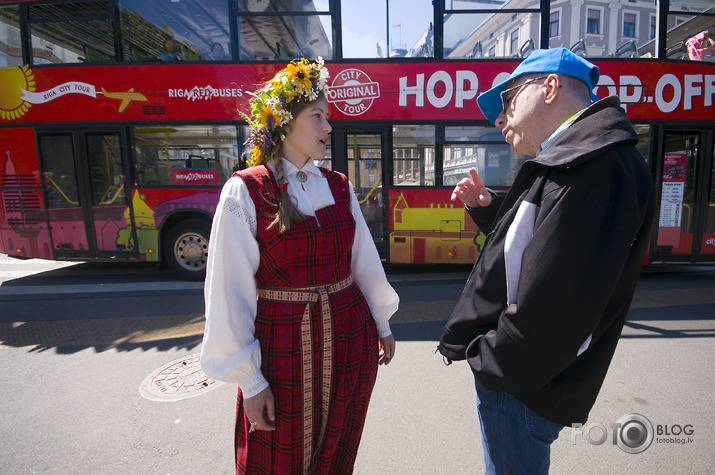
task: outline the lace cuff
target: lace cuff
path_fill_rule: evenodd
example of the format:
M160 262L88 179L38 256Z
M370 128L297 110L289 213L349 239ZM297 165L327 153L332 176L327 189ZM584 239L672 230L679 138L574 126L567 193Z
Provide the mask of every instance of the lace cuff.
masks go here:
M269 384L260 371L245 380L244 380L239 383L239 387L241 388L242 394L244 398L249 398L255 396L269 386Z

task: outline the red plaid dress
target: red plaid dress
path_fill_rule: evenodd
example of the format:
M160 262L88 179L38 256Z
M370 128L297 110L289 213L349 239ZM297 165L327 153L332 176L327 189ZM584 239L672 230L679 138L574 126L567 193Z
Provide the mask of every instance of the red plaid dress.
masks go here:
M259 298L254 332L261 345L262 371L274 395L276 408L276 430L248 432L249 422L244 415L241 392L239 388L235 437L237 473L276 474L299 473L322 474L343 474L352 472L372 390L376 379L378 357L377 330L366 301L357 285L351 282L351 252L355 231L355 223L351 213L349 183L344 175L324 169L336 204L316 211L316 217L307 216L304 222L293 223L290 230L281 236L274 227L266 230L277 210L279 190L271 172L264 165L237 172L246 184L256 208L257 220L257 238L262 253L256 278L259 289L272 289L271 298ZM296 296L307 297L302 301L291 301ZM312 288L299 294L295 289ZM290 295L290 299L276 297Z

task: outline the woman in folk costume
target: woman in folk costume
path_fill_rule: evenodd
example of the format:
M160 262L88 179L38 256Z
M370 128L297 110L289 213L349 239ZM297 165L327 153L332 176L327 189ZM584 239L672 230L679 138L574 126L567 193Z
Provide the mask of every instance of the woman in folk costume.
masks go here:
M250 98L252 117L246 117L253 130L248 142L252 147L248 168L238 172L224 185L212 226L205 294L207 319L201 358L202 368L207 375L220 380L239 383L235 439L237 473L351 474L379 364L388 364L396 348L388 320L397 309L400 300L386 278L351 184L343 174L315 166L314 159L324 159L329 133L327 93L328 73L320 57L317 62L293 61Z

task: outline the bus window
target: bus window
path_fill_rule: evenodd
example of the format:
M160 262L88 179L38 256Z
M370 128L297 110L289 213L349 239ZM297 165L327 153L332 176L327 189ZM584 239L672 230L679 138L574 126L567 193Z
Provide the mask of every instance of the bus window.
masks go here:
M50 135L41 137L40 144L40 154L43 160L43 174L48 208L72 207L79 205L78 188L76 176L74 144L70 135Z
M443 45L445 58L452 59L496 57L503 57L526 58L535 48L539 43L539 16L532 13L536 26L531 28L523 28L524 14L510 13L459 13L458 8L472 8L472 4L468 2L461 2L453 7L455 11L444 16L444 36ZM532 1L523 6L538 12L539 1ZM478 24L480 28L474 29Z
M710 178L708 200L707 206L705 228L701 252L703 254L715 255L715 151L714 149L710 172ZM705 178L707 181L707 172Z
M647 163L650 165L651 163L650 156L651 158L651 126L642 124L632 124L639 138L638 145L637 143L636 147L643 156Z
M432 186L436 185L435 176L435 145L436 139L435 126L423 125L399 125L393 127L393 156L392 160L393 180L393 185L406 186Z
M137 186L194 185L222 185L239 166L239 149L236 126L226 126L189 125L191 126L147 126L134 128L135 156L135 177Z
M381 133L363 132L357 133L347 133L346 138L348 165L348 179L353 183L357 199L368 227L375 242L380 244L383 240L383 198L382 193L383 189L382 168L382 137Z
M113 24L108 0L96 0L87 2L74 2L31 5L27 8L30 23L33 64L80 63L99 63L116 61Z
M332 140L329 139L327 145L326 152L324 158L320 160L315 160L315 164L320 167L327 168L325 169L333 170L332 157L332 148L331 144Z
M247 2L238 1L239 15L237 19L237 29L239 36L239 60L285 60L298 57L333 59L331 15L327 1L295 0L291 2ZM279 11L282 15L263 15L263 13L274 13Z
M434 57L433 36L433 6L431 0L390 1L378 0L365 0L358 2L341 1L342 14L341 18L342 22L343 58L391 58L414 57ZM365 21L367 12L371 21Z
M479 127L445 127L445 143L443 155L443 186L454 186L463 178L469 177L469 169L475 168L487 186L497 188L505 188L511 186L516 174L528 157L514 152L504 140L499 129Z
M497 188L503 188L511 186L518 170L526 157L517 154L512 151L509 145L505 144L476 144L444 145L444 174L443 185L448 186L453 186L463 178L469 177L469 170L474 167L487 186Z
M698 179L700 139L700 134L695 132L667 131L665 138L661 190L661 202L658 233L656 245L660 247L656 251L675 256L690 256L693 252L693 245L697 227L699 205L698 201L699 189L702 185L702 179Z
M693 3L683 4L671 2L667 20L668 24L668 30L666 38L667 50L666 56L670 59L679 59L695 61L715 61L715 19L712 15L715 10L712 6L712 2ZM697 13L706 13L703 16Z
M225 0L183 0L179 2L163 2L139 0L119 0L125 47L125 57L132 61L215 61L230 60L232 55L230 48L229 3Z
M4 6L0 7L0 29L3 33L0 43L3 47L0 47L0 67L15 66L22 66L22 60L21 37L19 26L19 8L16 4L11 6Z
M121 205L127 205L127 190L125 185L124 174L121 156L120 139L118 133L88 133L86 137L86 146L90 172L92 199L93 206Z

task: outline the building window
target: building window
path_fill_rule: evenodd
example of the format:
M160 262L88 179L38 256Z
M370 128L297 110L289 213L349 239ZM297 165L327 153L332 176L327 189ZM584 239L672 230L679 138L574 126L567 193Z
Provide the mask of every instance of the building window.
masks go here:
M549 29L549 37L554 37L559 36L559 12L550 12Z
M601 34L600 22L600 18L601 14L600 10L588 9L587 18L587 34Z
M511 53L514 54L518 53L519 49L519 29L515 30L511 33L511 42L510 40L511 48Z
M632 13L624 13L623 32L624 37L632 38L636 38L636 14Z
M657 22L656 21L656 16L651 16L650 19L650 30L649 39L654 39L656 35Z

